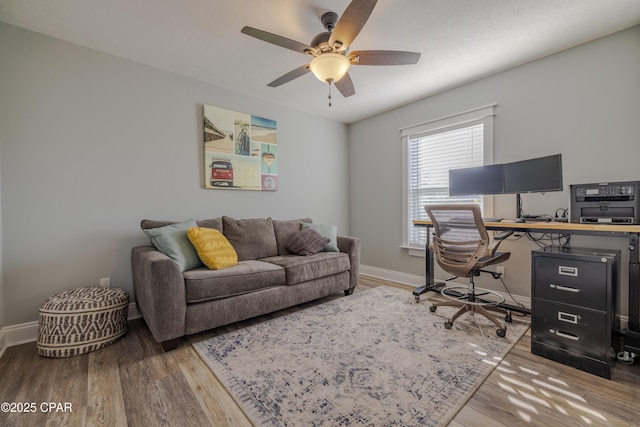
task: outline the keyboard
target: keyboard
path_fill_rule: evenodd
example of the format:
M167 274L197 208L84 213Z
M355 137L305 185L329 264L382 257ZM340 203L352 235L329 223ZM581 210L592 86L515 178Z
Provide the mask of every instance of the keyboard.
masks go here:
M505 218L483 218L483 222L500 222Z

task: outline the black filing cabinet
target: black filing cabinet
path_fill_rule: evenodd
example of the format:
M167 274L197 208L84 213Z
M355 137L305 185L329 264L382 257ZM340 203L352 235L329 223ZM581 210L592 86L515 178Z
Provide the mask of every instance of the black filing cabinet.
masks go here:
M540 250L532 251L532 337L531 348L533 353L582 370L610 379L613 362L612 336L614 326L616 293L619 279L620 251L585 248L564 249L557 247L549 247Z

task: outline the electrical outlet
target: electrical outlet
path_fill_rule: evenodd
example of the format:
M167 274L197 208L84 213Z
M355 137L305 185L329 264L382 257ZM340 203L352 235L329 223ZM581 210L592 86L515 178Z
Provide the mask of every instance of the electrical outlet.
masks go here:
M497 266L496 268L496 272L500 274L503 279L505 276L505 267L503 266Z
M100 281L100 286L103 287L110 287L110 278L101 278Z

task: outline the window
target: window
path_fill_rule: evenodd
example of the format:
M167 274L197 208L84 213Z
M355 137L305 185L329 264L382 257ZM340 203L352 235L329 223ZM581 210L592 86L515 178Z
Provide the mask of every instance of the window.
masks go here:
M480 166L492 163L494 105L439 119L402 130L403 160L403 247L423 249L426 241L426 228L413 226L413 221L429 219L423 207L427 204L466 203L476 203L480 205L484 216L490 216L493 210L488 196L477 195L471 196L449 197L448 169Z

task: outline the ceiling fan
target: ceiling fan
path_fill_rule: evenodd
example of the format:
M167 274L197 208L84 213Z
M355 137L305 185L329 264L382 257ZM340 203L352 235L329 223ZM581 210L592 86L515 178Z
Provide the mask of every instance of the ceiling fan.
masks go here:
M407 65L417 63L420 57L420 53L403 51L381 50L366 50L349 52L349 47L367 21L378 0L352 0L339 20L335 12L327 12L322 15L321 22L327 31L316 35L309 45L286 38L282 36L247 26L243 27L240 32L275 45L309 55L313 56L310 62L285 74L268 84L269 87L277 87L304 75L311 71L320 80L329 84L329 106L331 106L331 84L334 84L344 97L355 95L355 89L348 71L351 65Z

